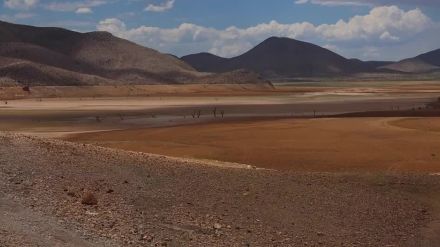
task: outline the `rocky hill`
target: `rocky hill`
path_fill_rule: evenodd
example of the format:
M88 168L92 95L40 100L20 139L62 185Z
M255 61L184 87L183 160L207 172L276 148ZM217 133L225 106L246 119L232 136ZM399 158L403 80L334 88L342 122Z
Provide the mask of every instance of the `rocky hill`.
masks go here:
M80 33L59 28L36 27L0 22L0 85L107 85L144 84L174 84L206 82L206 78L214 75L198 72L183 61L171 55L163 54L159 52L116 37L106 32L100 32ZM241 81L226 75L229 83L241 83ZM213 76L217 78L222 78L222 74ZM252 80L259 80L255 76Z

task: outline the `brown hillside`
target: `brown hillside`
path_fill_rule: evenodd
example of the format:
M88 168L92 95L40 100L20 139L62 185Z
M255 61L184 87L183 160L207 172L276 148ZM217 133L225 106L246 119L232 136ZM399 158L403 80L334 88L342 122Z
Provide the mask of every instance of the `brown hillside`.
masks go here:
M383 68L401 72L414 73L422 73L431 72L436 70L440 70L440 49L439 49L423 54L413 58L402 60L402 61L385 66Z
M83 85L124 84L172 84L195 83L212 83L209 79L213 79L215 83L223 82L232 83L260 83L258 76L244 76L240 74L234 78L235 73L212 75L198 72L192 67L176 57L159 52L116 37L106 32L79 33L59 28L36 27L0 22L0 85Z

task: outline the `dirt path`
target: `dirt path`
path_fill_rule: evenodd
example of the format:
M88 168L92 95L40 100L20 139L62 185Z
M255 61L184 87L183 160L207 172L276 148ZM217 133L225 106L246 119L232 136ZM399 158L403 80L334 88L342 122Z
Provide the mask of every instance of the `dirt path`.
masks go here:
M0 233L5 246L34 246L41 242L43 247L58 243L62 246L113 246L305 246L397 246L401 247L426 246L434 241L425 229L437 218L434 203L425 199L440 201L434 196L439 188L439 177L426 175L390 174L345 174L296 173L214 167L187 160L171 159L155 155L141 154L10 134L0 134L0 160L1 222L7 222ZM97 199L97 205L88 206L80 203L85 193L92 193Z

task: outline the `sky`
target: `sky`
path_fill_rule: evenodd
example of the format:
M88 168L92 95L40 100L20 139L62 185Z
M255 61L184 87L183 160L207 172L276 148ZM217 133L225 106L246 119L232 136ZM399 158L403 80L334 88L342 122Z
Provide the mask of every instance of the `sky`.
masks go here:
M107 31L117 36L160 51L180 56L201 52L209 52L226 58L240 55L271 36L287 37L317 44L349 58L358 58L364 60L379 60L396 61L440 48L440 0L217 0L78 0L68 1L46 0L0 0L0 20L16 23L38 26L52 26L61 27L81 32L100 31Z

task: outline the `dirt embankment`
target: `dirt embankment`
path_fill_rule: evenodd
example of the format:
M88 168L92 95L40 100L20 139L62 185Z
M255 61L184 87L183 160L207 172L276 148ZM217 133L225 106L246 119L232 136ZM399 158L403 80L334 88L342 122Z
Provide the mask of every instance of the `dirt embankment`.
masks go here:
M282 172L212 167L198 163L152 155L132 153L52 140L47 140L2 133L0 137L0 199L1 203L0 246L31 246L36 243L46 246L225 246L438 246L433 237L438 235L435 226L436 213L433 201L437 202L439 198L431 196L440 188L438 177L425 175L361 175L290 173ZM97 200L83 200L87 194Z

